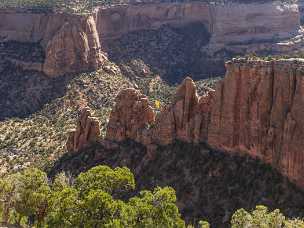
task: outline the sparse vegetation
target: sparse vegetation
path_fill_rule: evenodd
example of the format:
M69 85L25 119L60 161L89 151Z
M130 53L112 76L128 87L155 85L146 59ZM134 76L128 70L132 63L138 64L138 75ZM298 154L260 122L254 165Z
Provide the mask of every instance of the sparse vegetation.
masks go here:
M86 13L91 13L95 6L100 6L126 4L132 4L158 2L189 2L186 0L173 0L175 1L169 0L134 0L2 0L0 3L0 8L22 8L36 10L56 10L65 11L71 13L83 14ZM207 3L220 4L226 4L232 2L251 3L253 0L191 0L194 1L199 1ZM256 2L267 2L273 0L256 0ZM296 0L280 0L283 2L293 2Z
M76 77L67 83L64 95L57 98L44 105L41 110L34 113L25 118L10 118L0 122L0 173L4 173L20 169L32 165L43 167L50 165L52 161L65 152L65 144L67 133L70 129L75 127L78 111L80 107L89 106L95 113L94 115L100 119L102 132L104 135L107 120L117 92L124 88L131 86L130 82L120 75L109 74L101 70L96 72L82 74Z

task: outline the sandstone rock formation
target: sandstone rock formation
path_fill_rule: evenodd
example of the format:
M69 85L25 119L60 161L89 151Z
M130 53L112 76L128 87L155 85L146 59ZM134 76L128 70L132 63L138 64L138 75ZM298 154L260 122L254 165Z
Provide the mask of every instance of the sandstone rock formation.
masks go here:
M90 144L97 141L98 137L100 137L100 130L99 121L95 118L91 116L91 113L89 108L85 108L80 111L80 112L76 130L71 131L68 137L68 139L66 143L66 147L68 151L72 152L76 152L84 148Z
M195 85L191 78L187 77L183 82L178 88L173 101L172 104L166 107L162 111L158 116L154 127L152 136L154 141L158 144L168 144L172 143L175 139L182 140L188 142L198 142L207 137L208 121L210 113L209 107L212 101L212 92L200 98L197 94Z
M132 88L121 90L116 99L116 104L111 113L109 123L108 123L106 139L117 141L122 141L128 139L132 139L147 145L151 143L151 140L149 136L149 125L153 124L155 120L155 114L153 108L149 104L147 97L141 94L138 90Z
M202 2L169 3L132 4L121 6L97 7L91 15L75 15L52 12L32 12L20 9L18 10L0 9L0 42L15 41L21 42L38 43L42 46L45 53L45 58L42 70L49 76L57 76L62 74L93 70L101 66L105 58L100 49L106 50L106 40L114 39L132 31L158 29L163 25L169 25L176 28L192 23L199 23L205 26L211 36L210 43L202 48L205 57L212 62L220 61L222 66L227 53L242 54L261 51L270 53L283 54L296 52L303 48L304 38L293 40L292 38L297 37L300 26L300 16L297 3L270 2L243 4L239 3L219 4L210 4ZM28 66L32 69L40 70L41 66L34 63L23 63L19 66Z
M188 142L200 142L207 139L208 127L212 103L215 91L211 91L203 96L197 96L196 87L192 79L187 77L179 87L172 103L166 107L165 106L157 116L153 109L149 104L147 97L141 94L138 90L132 89L125 89L120 92L116 99L116 104L112 111L108 125L107 134L106 139L116 141L122 141L128 139L132 139L145 145L158 144L164 145L169 144L176 140L180 140Z
M170 24L174 26L178 26L193 22L199 22L203 23L212 35L212 39L215 43L226 44L233 42L244 42L252 40L271 40L275 37L281 39L288 38L299 29L300 21L300 17L297 4L283 4L278 1L273 2L268 2L237 3L217 4L210 4L202 2L170 3L155 3L117 6L105 8L100 8L97 12L97 28L101 39L112 39L120 36L128 32L144 29L156 29L165 24Z
M99 39L96 28L95 22L92 16L89 16L85 18L72 18L64 23L58 31L47 44L46 49L46 57L43 69L46 74L52 76L62 75L66 73L75 73L85 71L94 70L100 67L105 60L105 56L101 52Z
M131 89L123 91L118 97L118 102L112 113L106 138L116 141L121 141L125 139L132 139L147 145L163 145L172 143L176 139L193 143L204 142L217 149L235 153L248 154L257 157L270 164L297 184L304 187L304 175L303 171L304 157L304 122L303 118L304 108L304 60L300 59L276 60L268 61L239 59L226 63L227 71L225 78L218 85L215 91L211 91L207 95L200 97L196 94L196 88L191 78L186 78L178 89L172 103L163 109L154 122L152 117L148 122L145 112L137 108L142 98L138 91ZM145 123L152 123L152 127L148 129ZM144 98L145 108L149 102ZM153 113L150 107L149 112Z
M32 43L37 43L41 45L45 53L45 59L42 67L40 67L43 72L52 77L61 75L67 73L74 73L96 69L101 66L104 61L105 57L101 51L99 37L97 32L94 18L91 16L80 16L61 13L35 13L23 11L9 10L0 10L0 42L7 42L12 41ZM35 65L35 63L23 63L23 65Z
M304 128L303 116L304 110L304 83L303 79L304 69L304 60L291 59L289 60L263 61L239 61L237 60L227 63L227 73L225 78L218 86L216 90L215 102L212 108L212 117L209 125L208 138L208 143L213 146L220 149L235 152L246 153L260 158L266 162L271 164L298 184L304 187L304 175L303 171L304 153L304 136L303 132Z

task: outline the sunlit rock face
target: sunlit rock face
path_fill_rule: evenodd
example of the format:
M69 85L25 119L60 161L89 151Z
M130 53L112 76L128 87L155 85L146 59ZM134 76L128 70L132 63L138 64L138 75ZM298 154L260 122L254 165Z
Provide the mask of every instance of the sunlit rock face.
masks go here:
M43 71L47 75L53 77L69 73L76 73L84 71L94 70L101 66L105 58L100 49L100 43L96 28L95 22L93 16L79 16L60 13L33 13L24 11L0 10L0 42L4 42L15 41L25 43L38 43L44 51L45 60L42 66L37 67L33 70ZM32 59L31 62L35 63L36 59Z
M155 113L152 107L149 105L148 98L137 90L132 88L121 90L116 99L116 104L111 113L110 118L107 129L107 133L106 138L109 140L117 141L121 142L127 139L132 139L136 141L140 142L146 145L151 144L151 140L148 129L149 125L155 121Z
M220 44L228 44L232 42L240 42L273 40L273 38L282 39L289 38L296 33L299 28L300 23L299 18L299 12L297 4L283 4L279 2L251 3L242 3L212 4L197 2L192 2L188 3L161 3L134 5L118 6L110 8L98 9L96 17L96 22L99 34L102 39L112 39L126 33L137 30L148 29L157 29L166 24L178 26L193 22L200 22L205 24L208 30L212 35L212 42Z
M155 124L155 126L152 131L152 138L155 143L164 145L172 143L176 140L181 140L189 143L202 141L207 138L207 132L210 115L210 107L212 103L214 91L211 91L203 96L197 96L196 87L191 78L187 77L178 88L171 104L164 108L157 117Z
M179 87L171 103L162 109L155 119L147 119L144 109L136 108L141 106L142 95L132 89L136 95L129 96L125 91L118 96L117 103L112 112L107 133L109 140L120 141L127 139L132 139L145 145L165 145L170 144L176 140L193 143L204 142L215 148L232 153L248 154L269 163L297 184L304 187L304 175L303 171L304 153L304 122L303 118L304 108L304 59L271 60L271 61L236 59L226 63L227 71L225 78L218 83L215 91L211 91L203 96L198 96L194 82L187 77ZM145 105L149 102L144 97ZM152 127L147 128L148 122ZM145 131L144 137L137 137L142 135ZM150 107L149 112L153 113Z
M267 2L242 3L210 4L200 2L178 3L157 3L121 6L99 9L96 13L96 23L99 36L102 41L102 47L109 55L110 60L119 64L126 64L135 59L141 59L152 71L171 83L181 82L186 75L190 75L195 79L201 79L225 74L224 62L236 56L255 53L259 55L286 55L298 53L303 49L303 35L300 29L300 16L297 3Z
M302 47L302 36L298 31L300 27L300 16L297 4L276 2L252 3L245 4L241 3L211 4L199 2L189 2L187 3L164 3L132 4L121 6L97 7L91 15L74 15L62 13L46 12L34 12L23 10L0 10L0 42L18 41L39 44L43 48L45 58L42 65L33 59L30 63L12 60L14 64L33 70L42 71L47 75L52 77L70 73L94 70L100 67L106 58L101 50L107 51L107 43L111 40L119 39L124 35L138 31L157 30L167 26L177 29L199 24L196 30L187 29L183 32L190 33L196 38L195 34L203 34L202 42L193 47L201 52L194 57L203 63L204 67L200 68L198 63L190 63L197 66L197 74L203 76L224 73L224 60L233 56L254 52L265 54L287 54L300 51ZM168 66L173 62L184 63L190 55L184 57L169 59ZM165 45L168 40L164 39L158 46ZM156 50L148 50L149 55L153 55ZM180 50L178 43L174 49ZM190 46L185 48L191 50Z
M208 143L211 145L221 149L233 152L248 153L253 156L256 156L278 168L283 173L300 185L304 186L303 160L304 150L304 137L303 133L304 127L303 117L304 109L304 89L303 85L304 65L304 60L288 60L264 61L233 61L227 63L227 72L225 78L219 84L216 90L215 102L212 108L212 117L209 125L208 138Z

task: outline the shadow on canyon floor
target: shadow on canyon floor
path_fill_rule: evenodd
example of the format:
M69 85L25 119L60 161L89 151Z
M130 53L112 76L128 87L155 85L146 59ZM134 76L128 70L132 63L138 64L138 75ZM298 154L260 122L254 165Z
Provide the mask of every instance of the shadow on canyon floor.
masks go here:
M184 79L185 75L190 75L195 80L207 78L215 76L224 75L224 59L218 60L208 57L203 48L209 43L210 35L205 25L199 22L195 22L179 27L175 27L168 25L164 25L157 29L145 30L130 32L115 40L105 42L106 49L110 60L121 66L122 72L128 76L138 73L131 69L136 69L135 65L140 61L155 74L160 75L163 79L172 84L179 83Z
M62 171L66 172L73 176L94 166L102 164L113 167L126 166L130 168L135 176L137 184L137 192L141 189L151 189L156 186L172 186L177 191L178 205L184 218L189 222L196 223L198 218L210 221L213 227L229 227L229 222L232 214L239 208L252 209L259 204L266 205L272 209L279 208L289 217L303 217L304 193L268 165L246 156L242 157L215 151L203 144L196 145L178 142L168 146L159 147L153 155L153 159L147 159L147 152L145 147L134 142L127 141L110 150L105 149L101 144L97 144L77 154L66 154L61 157L49 173L51 177Z
M30 65L32 64L41 65L44 61L44 52L41 46L37 43L4 42L6 43L0 43L0 111L1 109L0 120L13 117L19 117L21 118L26 117L42 108L44 104L63 95L65 92L66 83L72 78L67 76L59 78L50 78L38 71L34 70L24 70L17 66L15 62L20 61Z
M59 78L49 78L40 72L34 71L25 71L19 68L17 68L7 61L6 64L3 68L4 68L0 73L0 109L1 111L0 116L0 120L15 117L24 118L38 111L46 104L55 99L64 95L66 90L67 83L71 80L72 76L67 76Z

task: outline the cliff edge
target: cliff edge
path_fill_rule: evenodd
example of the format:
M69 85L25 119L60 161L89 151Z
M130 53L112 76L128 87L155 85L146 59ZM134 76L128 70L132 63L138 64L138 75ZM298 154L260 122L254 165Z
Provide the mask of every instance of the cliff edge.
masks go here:
M218 84L215 91L211 91L203 96L197 96L195 84L187 77L179 87L171 104L161 109L160 113L148 114L155 117L155 121L145 118L146 112L136 107L143 107L143 100L146 105L148 100L144 95L130 96L121 96L127 92L122 90L116 99L116 106L112 111L108 126L107 139L114 141L120 141L131 139L150 147L154 145L166 145L178 140L193 143L204 142L217 149L233 153L248 154L270 164L297 184L304 187L303 159L304 147L304 124L302 116L304 112L304 59L284 59L268 61L256 60L235 59L226 63L227 71L225 78ZM126 110L120 107L128 107Z

